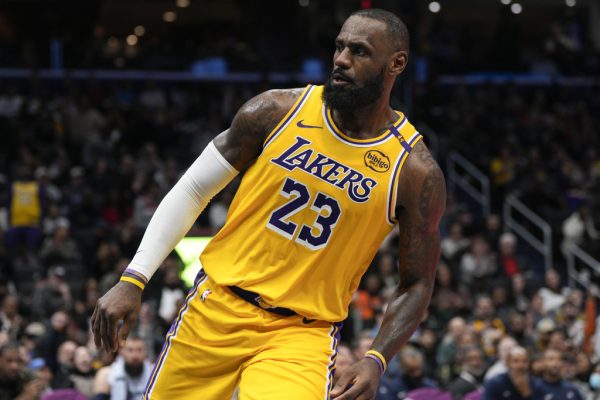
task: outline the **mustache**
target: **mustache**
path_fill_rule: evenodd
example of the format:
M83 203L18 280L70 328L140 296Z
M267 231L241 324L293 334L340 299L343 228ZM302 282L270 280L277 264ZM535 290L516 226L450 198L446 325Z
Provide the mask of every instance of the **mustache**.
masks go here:
M339 79L344 80L349 82L353 82L353 79L351 78L342 71L341 69L337 68L335 69L334 69L331 75L331 78L334 79Z

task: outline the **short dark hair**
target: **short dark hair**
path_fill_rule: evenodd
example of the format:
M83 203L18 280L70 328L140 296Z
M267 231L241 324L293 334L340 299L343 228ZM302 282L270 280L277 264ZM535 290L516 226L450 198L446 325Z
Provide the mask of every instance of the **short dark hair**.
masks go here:
M404 50L408 51L409 47L409 33L407 27L397 15L389 11L381 9L362 9L352 13L350 16L358 16L372 19L385 23L387 28L387 32L391 39L395 51L400 50Z

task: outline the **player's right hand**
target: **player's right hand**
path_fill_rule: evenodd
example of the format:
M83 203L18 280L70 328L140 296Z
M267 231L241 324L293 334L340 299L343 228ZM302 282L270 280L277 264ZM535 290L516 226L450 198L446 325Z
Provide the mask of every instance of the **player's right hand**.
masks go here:
M115 353L119 348L119 346L124 344L130 329L137 318L141 305L142 291L136 286L127 282L120 281L103 296L97 302L91 320L92 331L94 336L94 341L97 347L103 349L109 353ZM119 330L119 321L122 321L122 325Z

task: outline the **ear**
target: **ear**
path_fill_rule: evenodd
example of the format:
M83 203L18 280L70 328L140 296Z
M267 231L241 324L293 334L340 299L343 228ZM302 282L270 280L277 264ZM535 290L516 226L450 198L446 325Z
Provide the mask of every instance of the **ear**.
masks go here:
M389 70L390 74L397 76L401 74L407 66L408 60L408 52L403 50L393 53L390 59Z

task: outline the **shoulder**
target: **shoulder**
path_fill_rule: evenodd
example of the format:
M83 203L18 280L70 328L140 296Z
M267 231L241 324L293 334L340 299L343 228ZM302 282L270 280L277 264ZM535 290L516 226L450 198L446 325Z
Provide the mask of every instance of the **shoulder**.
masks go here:
M581 393L578 387L574 384L570 382L564 381L563 382L562 387L568 399L574 398L581 398Z
M260 125L264 125L261 130L271 130L282 119L293 106L306 88L294 88L292 89L274 89L263 92L247 101L240 109L236 115L234 121L241 119L247 119L251 121L255 121Z
M503 385L507 383L509 379L508 378L508 374L506 373L502 373L500 374L495 376L490 379L485 383L485 387L488 388L495 388Z
M216 147L230 164L239 171L244 168L260 154L264 141L269 134L285 116L300 97L305 89L279 89L264 92L247 101L238 111L233 119L230 128L223 132L213 140Z

